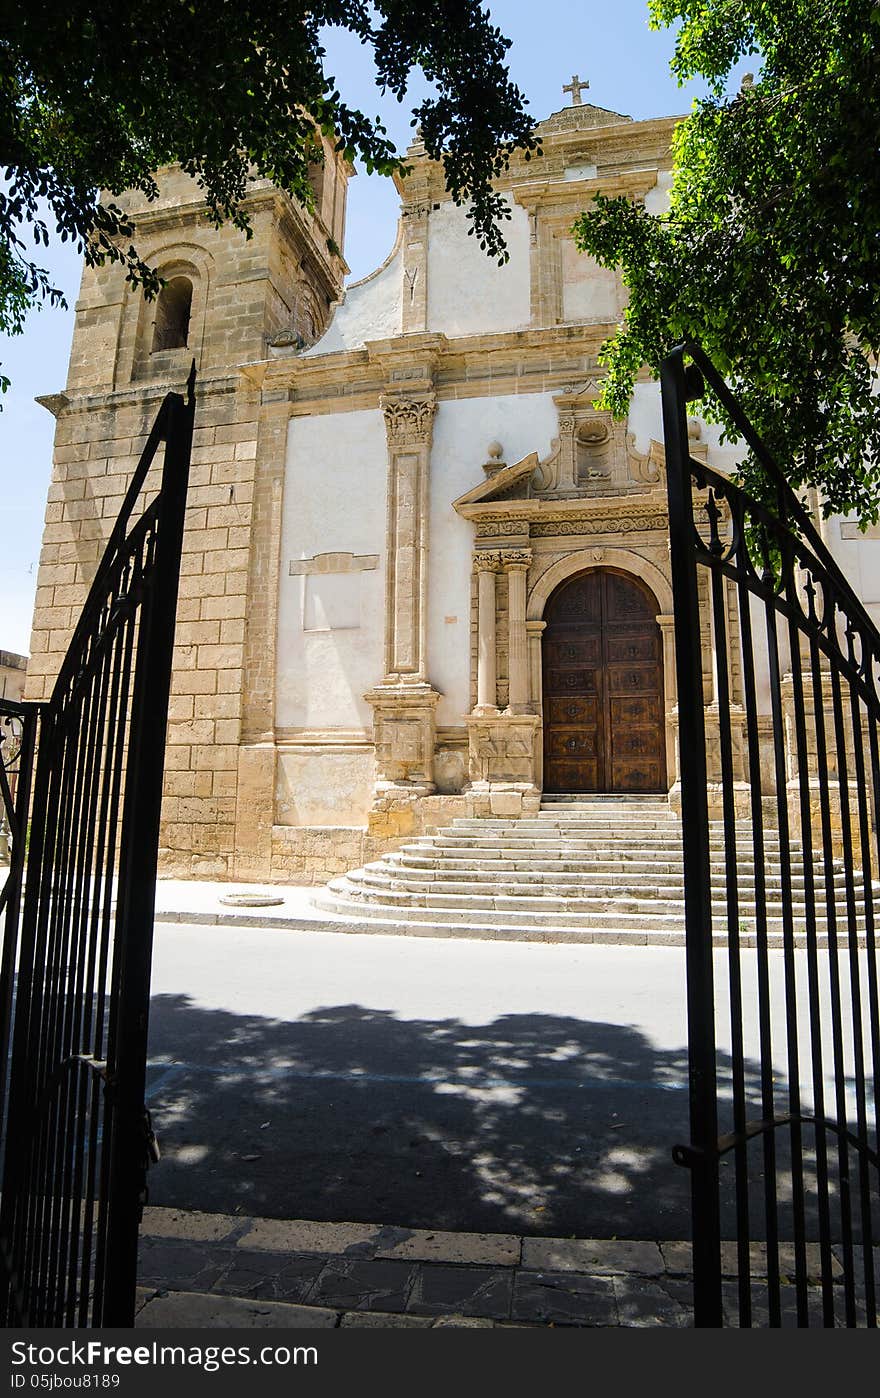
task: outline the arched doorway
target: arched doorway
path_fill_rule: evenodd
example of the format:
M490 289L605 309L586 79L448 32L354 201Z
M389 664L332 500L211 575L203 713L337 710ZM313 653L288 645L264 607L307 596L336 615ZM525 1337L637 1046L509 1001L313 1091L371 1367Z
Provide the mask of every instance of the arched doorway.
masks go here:
M647 586L631 576L609 569L593 569L565 581L552 595L546 607L543 643L544 789L549 792L658 792L666 790L662 638L657 619L659 605Z

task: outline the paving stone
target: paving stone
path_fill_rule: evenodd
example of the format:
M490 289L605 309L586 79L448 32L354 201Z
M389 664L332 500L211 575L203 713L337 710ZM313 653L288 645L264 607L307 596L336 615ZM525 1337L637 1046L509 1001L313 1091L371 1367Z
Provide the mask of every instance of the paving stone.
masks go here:
M736 1328L740 1325L739 1293L737 1283L723 1282L722 1287L722 1313L725 1327ZM766 1286L759 1284L751 1287L751 1297L752 1309L751 1324L753 1328L769 1328L770 1317ZM794 1288L782 1287L781 1292L781 1319L783 1328L794 1328L797 1324L797 1312ZM814 1288L810 1299L811 1325L821 1327L821 1294Z
M338 1310L247 1300L212 1294L169 1292L148 1302L136 1318L136 1328L223 1328L294 1329L335 1328L338 1320Z
M693 1325L692 1301L693 1289L689 1283L648 1279L632 1276L616 1276L612 1278L617 1308L619 1326L645 1328L651 1327L687 1328Z
M400 1234L399 1241L390 1237L377 1249L376 1256L383 1258L398 1258L416 1261L458 1263L493 1266L515 1266L520 1262L521 1240L514 1235L446 1232L441 1231L390 1229L382 1229L383 1235Z
M309 1296L309 1301L315 1304L330 1304L346 1310L379 1310L389 1312L404 1311L412 1290L415 1276L415 1269L411 1264L394 1260L343 1261L335 1259L325 1264Z
M225 1240L251 1223L250 1219L234 1216L149 1206L145 1208L140 1232L142 1237L160 1237L212 1242Z
M575 1324L592 1327L613 1326L619 1322L613 1280L609 1277L587 1277L568 1272L523 1272L516 1274L511 1315L514 1320L553 1322L559 1324Z
M459 1315L443 1315L430 1322L432 1328L495 1329L496 1322L488 1318Z
M355 1311L344 1312L340 1322L340 1328L396 1329L401 1328L424 1329L431 1328L436 1323L433 1317L402 1313Z
M635 1241L527 1238L523 1240L522 1266L537 1271L567 1271L604 1274L633 1273L648 1276L660 1276L666 1270L658 1243Z
M238 1246L247 1249L264 1249L277 1252L322 1253L329 1255L343 1255L354 1250L361 1255L373 1256L377 1238L382 1230L374 1225L347 1222L329 1223L294 1220L255 1219L249 1229L238 1242Z
M856 1290L863 1295L865 1287L865 1265L863 1249L860 1245L856 1245L853 1250L854 1256L855 1280ZM843 1248L839 1245L834 1245L832 1251L837 1268L835 1275L842 1279L844 1274L843 1261ZM873 1267L875 1283L880 1292L880 1246L874 1246L873 1251Z
M136 1286L135 1314L138 1315L143 1308L156 1294L156 1289L151 1287Z
M233 1248L210 1247L190 1241L140 1239L138 1262L138 1276L141 1284L167 1288L175 1286L183 1290L208 1291L227 1269L234 1254Z
M762 1278L767 1277L767 1251L764 1242L752 1242L749 1247L749 1260L750 1272L753 1277ZM722 1272L724 1276L737 1277L739 1272L737 1246L734 1241L723 1241L721 1249ZM793 1243L782 1242L778 1246L778 1258L780 1274L793 1277L795 1273L795 1252ZM808 1279L818 1282L821 1278L821 1256L819 1245L815 1243L806 1243L806 1259ZM832 1247L832 1277L841 1277L843 1273L836 1249Z
M452 1314L478 1317L507 1318L510 1313L513 1273L492 1268L425 1263L420 1267L407 1309L415 1313Z
M234 1257L231 1266L213 1287L213 1291L255 1299L265 1299L292 1303L305 1301L326 1263L326 1257L313 1254L262 1254L256 1252Z
M692 1243L683 1241L663 1241L658 1244L668 1273L691 1276L693 1266Z

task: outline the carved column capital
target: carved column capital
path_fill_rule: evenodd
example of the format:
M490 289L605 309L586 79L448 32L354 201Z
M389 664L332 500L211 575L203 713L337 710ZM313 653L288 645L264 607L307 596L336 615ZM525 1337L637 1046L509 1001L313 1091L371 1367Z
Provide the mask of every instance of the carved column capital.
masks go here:
M431 393L416 397L397 395L384 395L379 399L385 420L388 444L391 449L410 447L429 446L432 438L433 422L437 404L435 395Z
M505 549L500 551L500 564L507 571L521 570L525 571L531 566L533 555L531 549L525 548L521 549Z
M499 572L501 565L501 556L498 550L480 550L475 551L473 557L473 568L475 572Z

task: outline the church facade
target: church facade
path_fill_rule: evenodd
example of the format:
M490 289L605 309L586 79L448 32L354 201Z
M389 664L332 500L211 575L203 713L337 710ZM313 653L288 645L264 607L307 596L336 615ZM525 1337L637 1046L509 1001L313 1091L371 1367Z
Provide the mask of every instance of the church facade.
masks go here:
M508 203L508 264L499 268L481 252L418 140L409 150L396 246L376 273L344 289L343 231L349 167L330 149L315 176L316 209L310 214L265 182L248 193L254 237L207 225L196 186L178 171L164 172L157 202L133 211L141 251L167 281L159 302L148 305L113 266L84 272L67 388L41 400L57 417L56 449L35 612L27 698L48 694L135 461L164 391L182 385L193 355L199 372L196 431L182 571L163 806L161 870L179 876L318 882L462 815L516 817L533 813L549 792L677 793L677 751L673 616L659 390L646 373L636 387L627 423L597 409L598 353L626 304L620 279L575 250L570 226L597 192L628 195L656 212L666 206L675 118L638 121L581 102L576 100L541 124L542 154L514 160L499 186ZM828 542L875 617L880 613L878 541L842 520L823 525ZM735 460L711 431L692 421L692 453L724 470ZM705 698L711 731L714 687L712 636L703 636Z

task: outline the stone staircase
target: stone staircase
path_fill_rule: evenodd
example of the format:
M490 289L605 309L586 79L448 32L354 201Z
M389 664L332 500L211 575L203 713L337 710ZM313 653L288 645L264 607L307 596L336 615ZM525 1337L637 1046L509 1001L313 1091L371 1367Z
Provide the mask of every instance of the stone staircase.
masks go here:
M327 913L363 924L363 931L524 941L683 945L685 928L681 825L678 817L664 798L631 796L547 797L535 817L517 820L458 818L453 824L332 881L313 895L314 906ZM783 946L782 877L777 833L767 830L765 869L769 946ZM755 881L750 832L743 829L743 857L738 865L740 935L743 946L755 945ZM716 944L725 944L727 916L724 888L723 830L719 822L712 829L713 918ZM791 863L795 942L805 942L804 868L801 848L793 845ZM825 942L825 918L816 919L820 946ZM818 911L823 870L816 866ZM843 908L843 873L835 874Z

